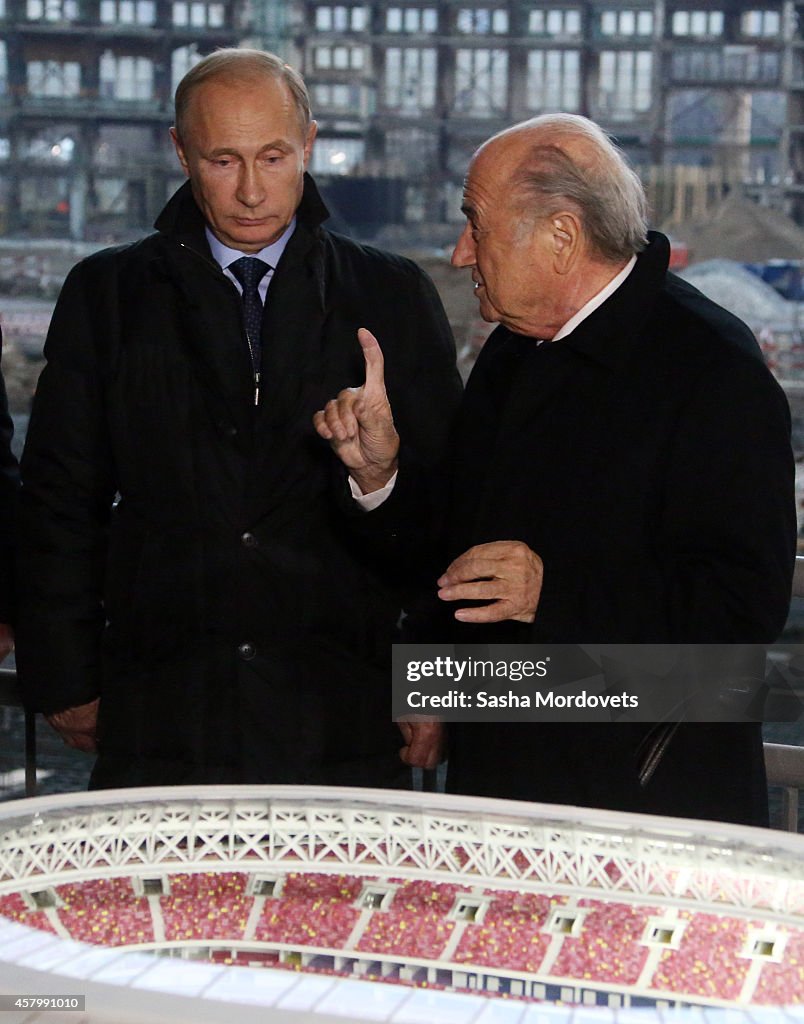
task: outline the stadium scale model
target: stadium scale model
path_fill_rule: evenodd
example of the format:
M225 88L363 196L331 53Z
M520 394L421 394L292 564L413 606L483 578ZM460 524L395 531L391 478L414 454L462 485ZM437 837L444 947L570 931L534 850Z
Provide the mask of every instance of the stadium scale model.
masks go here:
M0 1009L28 1010L18 1020L53 1022L53 1006L78 1022L280 1021L369 1020L524 1024L658 1020L671 1009L676 1020L804 1021L804 837L779 832L583 809L391 791L288 787L210 787L112 791L25 800L0 805ZM67 1005L13 1004L13 997L86 998L84 1017Z

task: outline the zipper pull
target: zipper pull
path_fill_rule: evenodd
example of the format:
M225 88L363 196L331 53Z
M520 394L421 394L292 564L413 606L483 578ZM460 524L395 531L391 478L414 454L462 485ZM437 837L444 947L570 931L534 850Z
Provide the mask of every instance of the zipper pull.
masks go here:
M254 374L254 405L255 407L259 405L260 387L260 372L256 371Z

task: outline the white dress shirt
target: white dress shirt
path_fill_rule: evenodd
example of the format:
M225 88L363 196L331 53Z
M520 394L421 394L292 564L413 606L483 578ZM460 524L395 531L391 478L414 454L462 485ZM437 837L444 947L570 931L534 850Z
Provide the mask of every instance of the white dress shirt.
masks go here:
M567 336L612 295L624 282L631 272L636 263L636 256L633 256L618 274L583 306L578 312L557 331L551 341L557 341Z

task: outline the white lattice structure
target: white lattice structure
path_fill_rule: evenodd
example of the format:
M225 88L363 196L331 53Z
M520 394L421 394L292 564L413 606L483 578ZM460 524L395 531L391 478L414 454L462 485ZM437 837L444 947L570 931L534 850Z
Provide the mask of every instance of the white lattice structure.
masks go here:
M664 915L707 923L709 914L747 922L744 930L764 936L759 924L785 936L804 936L804 836L718 824L654 818L583 809L399 792L289 787L136 790L44 798L0 805L0 898L105 879L141 880L208 872L279 878L293 873L361 877L379 885L424 879L465 893L491 891L542 894L594 914L603 900L624 908L620 916L661 921ZM307 1007L325 1020L326 999L337 1000L359 986L353 1019L440 1020L431 1003L450 998L449 1020L491 1020L493 1000L478 996L420 990L328 977L154 959L138 951L95 949L0 919L0 992L19 991L27 970L40 990L69 992L63 971L84 979L77 991L92 992L100 1008L115 1003L115 988L106 984L106 973L127 979L127 992L119 996L120 1006L131 1007L131 984L142 994L161 985L176 1001L178 978L194 992L178 1016L132 1016L131 1020L212 1020L220 993L236 1003L261 985L271 997L264 1004L276 1007L293 992L320 987L322 1006L310 994ZM526 996L545 995L545 981L526 972L454 961L455 941L438 962L408 957L404 970L427 969L430 981L450 981L493 991L502 978L507 991ZM568 977L559 980L563 1000L591 1001L596 993L627 1006L639 986L618 993L615 985ZM392 958L351 949L341 951L359 975L378 963L383 973ZM664 992L664 1001L718 1006L723 1000ZM492 1019L523 1021L533 1009L521 1002ZM748 1003L761 967L749 967L741 1002ZM310 947L299 962L307 966L320 953L339 953ZM773 1021L783 1021L785 1010L751 1010L752 1014L773 1013ZM293 953L293 943L273 946L283 958ZM249 942L221 941L216 945L236 950ZM599 1010L607 1021L626 1010ZM157 938L139 948L171 945ZM643 987L645 996L661 1001L661 994ZM48 966L52 974L43 976L35 964ZM565 1019L582 1010L562 1009ZM274 1019L293 1020L285 1010ZM75 970L83 961L90 973Z

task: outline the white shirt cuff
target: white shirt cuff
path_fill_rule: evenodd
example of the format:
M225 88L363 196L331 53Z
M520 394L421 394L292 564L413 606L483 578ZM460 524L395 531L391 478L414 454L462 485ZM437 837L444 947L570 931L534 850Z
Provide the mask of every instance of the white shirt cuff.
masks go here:
M365 511L370 511L376 509L389 497L393 490L399 471L395 471L393 475L383 487L366 495L364 495L360 488L350 475L349 479L349 484L352 496L361 508Z

